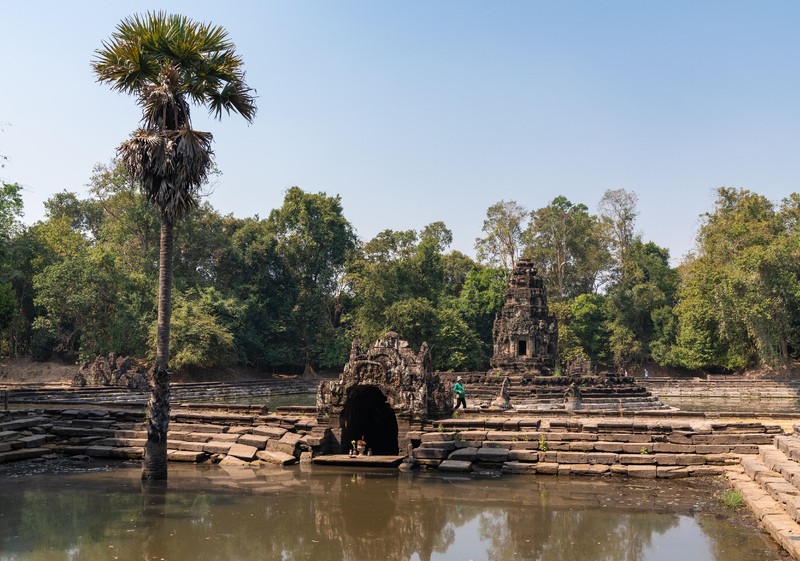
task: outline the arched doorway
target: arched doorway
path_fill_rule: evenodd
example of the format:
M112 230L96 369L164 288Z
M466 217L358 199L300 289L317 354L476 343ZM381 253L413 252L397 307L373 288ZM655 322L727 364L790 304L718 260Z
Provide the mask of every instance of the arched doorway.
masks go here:
M398 437L398 426L396 416L383 393L378 387L370 385L360 385L351 388L340 417L342 425L342 453L348 452L351 447L351 441L363 438L374 455L395 455L399 454Z

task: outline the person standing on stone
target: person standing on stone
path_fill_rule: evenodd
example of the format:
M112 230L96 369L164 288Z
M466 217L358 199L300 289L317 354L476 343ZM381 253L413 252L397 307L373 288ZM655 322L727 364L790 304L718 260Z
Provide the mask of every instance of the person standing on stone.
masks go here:
M456 404L454 410L459 408L459 406L463 406L464 410L467 407L465 397L465 389L462 380L461 376L458 376L455 384L453 388L456 398Z

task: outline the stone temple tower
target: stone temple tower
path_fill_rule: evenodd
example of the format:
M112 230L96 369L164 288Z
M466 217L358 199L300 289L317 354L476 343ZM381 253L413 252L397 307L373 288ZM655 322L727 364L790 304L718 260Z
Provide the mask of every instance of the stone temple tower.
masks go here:
M530 260L522 259L516 263L507 289L504 294L504 303L501 313L496 317L493 328L493 337L494 351L490 364L493 370L511 374L548 375L553 373L557 357L557 321L548 311L546 291L543 280Z

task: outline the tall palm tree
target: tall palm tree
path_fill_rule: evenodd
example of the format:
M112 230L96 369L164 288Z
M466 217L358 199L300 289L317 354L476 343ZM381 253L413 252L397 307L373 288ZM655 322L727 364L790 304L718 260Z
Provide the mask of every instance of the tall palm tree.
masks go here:
M253 90L247 86L241 60L223 28L193 21L185 16L151 12L143 16L133 15L120 22L112 35L95 54L92 65L98 81L109 85L113 90L136 95L143 114L140 128L118 148L118 154L133 178L139 182L146 197L160 212L161 235L160 245L158 313L156 356L151 383L152 391L148 405L147 442L145 446L142 478L146 480L167 479L167 433L169 421L169 344L171 305L173 230L176 220L197 205L199 189L206 180L212 164L212 134L191 129L190 103L206 107L217 119L234 111L251 123L257 111Z

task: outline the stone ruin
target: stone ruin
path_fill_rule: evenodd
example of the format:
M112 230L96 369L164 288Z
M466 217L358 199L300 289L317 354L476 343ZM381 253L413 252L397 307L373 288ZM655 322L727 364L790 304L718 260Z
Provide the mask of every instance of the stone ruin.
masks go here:
M494 350L490 365L494 371L512 374L547 375L554 373L558 350L557 346L558 330L556 317L549 315L546 292L543 279L537 275L537 270L529 259L521 259L516 263L507 289L504 294L504 303L501 313L496 317L493 328L493 338Z
M149 380L147 369L130 357L117 356L113 352L106 357L99 354L92 363L84 362L80 368L78 374L72 379L72 386L78 387L95 386L106 386L123 387L135 390L149 390Z
M395 332L388 332L366 350L360 348L357 341L353 341L349 359L337 381L321 381L317 391L317 415L319 422L329 424L336 441L333 445L334 452L348 453L352 441L364 439L374 455L395 455L407 447L406 433L429 420L449 417L453 406L451 393L431 370L430 352L425 342L416 354L408 343Z

